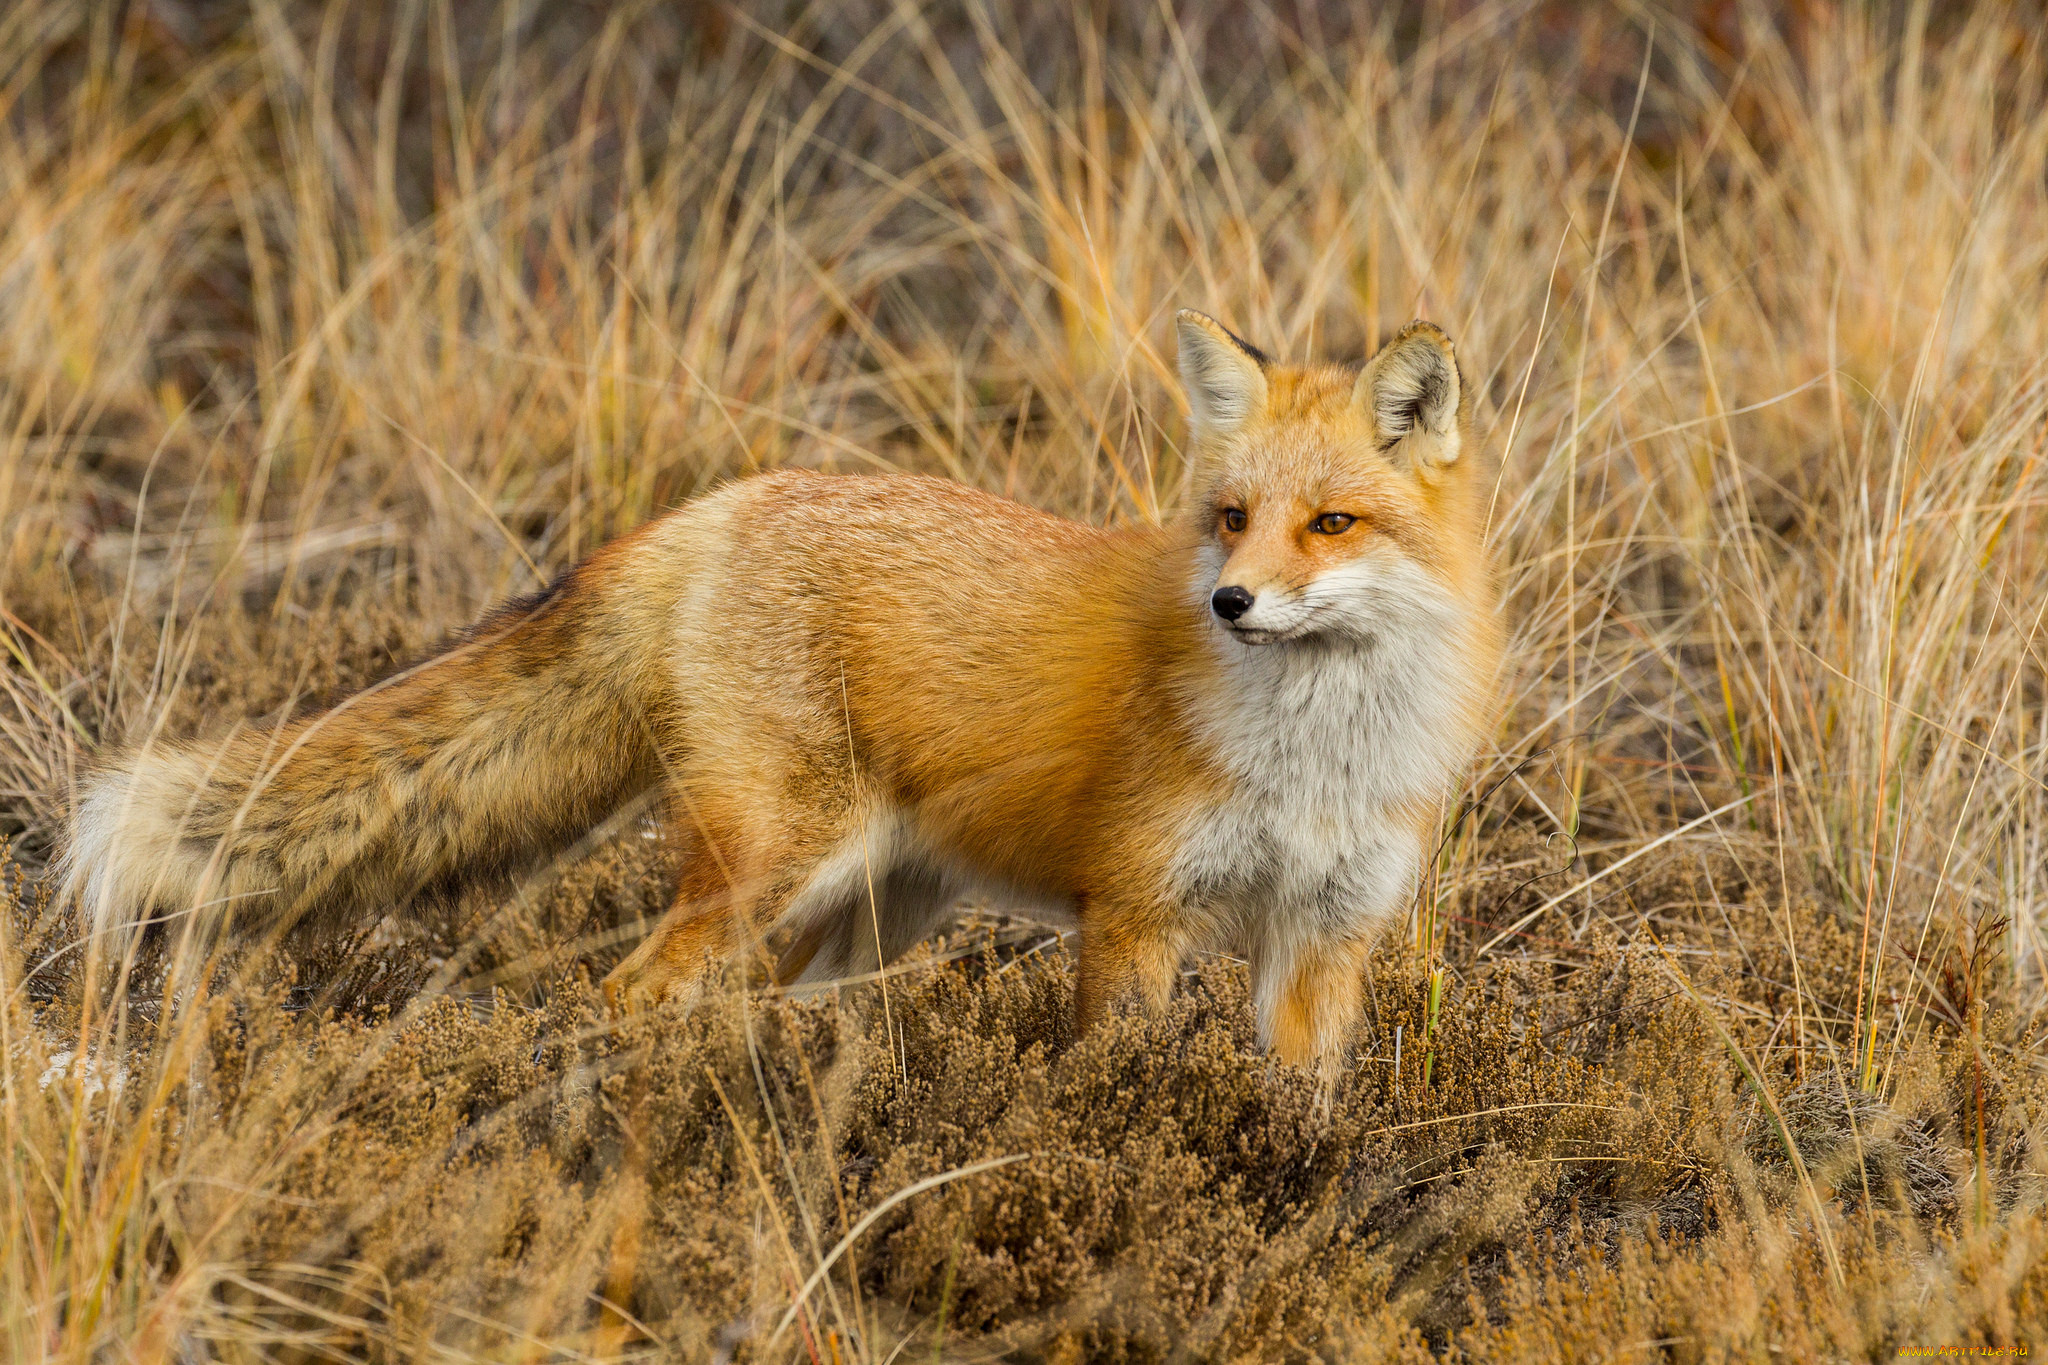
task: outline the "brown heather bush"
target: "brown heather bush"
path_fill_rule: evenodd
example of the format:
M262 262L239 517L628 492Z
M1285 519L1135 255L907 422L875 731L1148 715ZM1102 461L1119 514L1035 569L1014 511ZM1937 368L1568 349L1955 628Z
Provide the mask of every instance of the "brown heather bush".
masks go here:
M0 431L0 1358L12 1361L1833 1361L2048 1347L2043 952L2048 945L2048 469L2048 98L2041 22L2003 6L1417 4L560 5L21 1L0 13ZM643 811L626 811L540 878L325 939L207 941L169 924L119 990L88 986L80 928L42 881L83 775L108 750L152 733L220 736L362 686L507 594L725 476L778 464L936 471L1101 523L1164 515L1183 476L1167 316L1204 306L1286 357L1359 355L1418 312L1458 337L1500 483L1491 525L1513 647L1499 726L1455 807L1411 925L1373 959L1353 1062L1331 1099L1253 1050L1241 963L1201 958L1170 1009L1074 1039L1060 938L983 905L887 975L791 1000L741 962L695 1012L611 1022L591 987L663 907L668 851Z

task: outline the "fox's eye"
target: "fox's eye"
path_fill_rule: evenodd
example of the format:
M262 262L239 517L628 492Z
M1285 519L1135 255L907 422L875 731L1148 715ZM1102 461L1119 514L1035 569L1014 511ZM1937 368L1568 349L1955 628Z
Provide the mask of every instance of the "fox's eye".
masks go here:
M1238 533L1243 531L1247 524L1247 515L1242 509L1234 508L1228 508L1222 512L1222 526L1229 533Z
M1334 535L1343 533L1355 523L1356 518L1349 514L1330 512L1317 516L1311 524L1312 529L1319 534Z

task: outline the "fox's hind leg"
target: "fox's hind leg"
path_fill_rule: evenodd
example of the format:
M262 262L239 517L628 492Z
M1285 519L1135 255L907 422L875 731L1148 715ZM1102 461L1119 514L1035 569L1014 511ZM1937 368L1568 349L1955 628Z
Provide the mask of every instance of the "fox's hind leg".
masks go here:
M816 866L838 841L838 833L818 821L783 828L745 827L727 821L694 831L672 905L647 938L604 979L603 991L615 1011L687 997L726 960L750 943L757 943L811 879Z
M671 906L647 937L603 979L602 990L614 1012L682 996L715 970L738 947L736 893L721 862L700 844L686 859Z
M865 878L828 910L813 916L782 955L775 972L777 985L804 987L878 971L944 924L959 899L958 888L939 870L912 860L874 871L871 886Z

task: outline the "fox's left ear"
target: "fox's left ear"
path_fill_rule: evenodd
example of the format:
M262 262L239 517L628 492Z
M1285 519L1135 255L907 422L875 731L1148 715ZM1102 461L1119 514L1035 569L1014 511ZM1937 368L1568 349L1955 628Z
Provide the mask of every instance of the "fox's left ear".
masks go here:
M1397 463L1423 472L1453 465L1461 454L1463 383L1450 338L1433 324L1418 320L1407 325L1366 364L1355 385L1354 401L1369 425L1378 448Z

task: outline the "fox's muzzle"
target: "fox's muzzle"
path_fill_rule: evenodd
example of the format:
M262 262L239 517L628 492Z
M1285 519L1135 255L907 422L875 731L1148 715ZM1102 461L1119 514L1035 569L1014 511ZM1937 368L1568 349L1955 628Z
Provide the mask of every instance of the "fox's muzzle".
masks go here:
M1219 618L1226 622L1235 622L1253 607L1255 600L1254 595L1244 587L1232 585L1216 589L1210 599L1211 608Z

